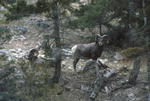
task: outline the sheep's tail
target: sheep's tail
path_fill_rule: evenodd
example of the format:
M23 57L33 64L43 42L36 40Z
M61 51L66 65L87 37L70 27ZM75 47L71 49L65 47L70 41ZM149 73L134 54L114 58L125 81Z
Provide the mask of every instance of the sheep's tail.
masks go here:
M74 54L77 48L77 45L74 45L71 49L72 56L74 56Z

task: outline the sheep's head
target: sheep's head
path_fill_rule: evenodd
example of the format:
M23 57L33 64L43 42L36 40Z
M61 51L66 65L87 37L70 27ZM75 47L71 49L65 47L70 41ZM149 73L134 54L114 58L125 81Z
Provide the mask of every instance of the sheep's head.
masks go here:
M38 57L39 53L37 49L33 49L29 52L28 59L31 61L35 61Z
M109 43L109 36L107 35L101 35L97 34L95 40L97 45L98 44L100 46L104 45Z

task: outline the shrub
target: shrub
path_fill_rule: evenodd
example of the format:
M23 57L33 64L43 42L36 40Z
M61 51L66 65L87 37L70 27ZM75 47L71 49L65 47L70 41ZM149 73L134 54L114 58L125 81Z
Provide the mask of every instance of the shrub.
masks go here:
M134 58L138 56L139 56L145 52L145 49L141 47L130 47L126 49L121 51L121 54L128 58Z
M4 33L9 33L10 31L11 30L7 27L5 26L3 27L4 26L0 27L0 36Z
M7 13L5 14L7 22L8 21L10 21L19 19L25 16L28 16L29 14L36 13L40 13L49 11L51 6L50 5L47 0L38 0L36 4L34 4L28 5L26 0L17 0L17 2L13 3L11 3L11 5L8 9L9 13Z
M26 12L30 14L32 13L36 13L36 9L37 9L35 5L27 5Z
M36 8L37 13L41 13L44 12L49 11L50 7L50 4L46 1L48 0L38 0L37 4L36 2L36 6L37 10Z
M11 39L11 35L12 36L10 32L10 30L7 26L4 26L0 27L0 38L3 39L7 39L7 40Z
M8 18L6 20L8 21L17 20L23 17L24 16L26 15L22 14L18 14L20 13L16 14L8 14L4 15Z
M8 8L9 13L7 13L5 14L7 22L8 21L10 21L19 19L25 16L27 16L32 13L36 13L36 9L38 9L33 5L27 5L27 2L24 0L19 0L15 3L11 4L11 7Z

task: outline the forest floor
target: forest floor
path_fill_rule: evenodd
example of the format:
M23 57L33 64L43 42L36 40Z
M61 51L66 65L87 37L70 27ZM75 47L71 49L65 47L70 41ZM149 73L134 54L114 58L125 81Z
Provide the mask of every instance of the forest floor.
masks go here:
M14 34L11 39L3 44L2 49L6 49L8 50L12 49L17 50L21 50L18 52L26 53L31 49L39 47L43 40L43 35L50 34L52 34L53 30L52 29L52 22L50 21L48 22L46 18L41 16L33 16L35 15L28 17L15 21L11 22L8 24L4 24L1 26L7 26L11 29L11 33ZM86 63L87 60L80 60L77 66L77 71L79 72L74 72L72 65L73 60L72 57L65 57L65 58L62 62L62 74L61 81L60 81L63 86L63 91L59 94L54 95L52 98L53 101L88 101L89 95L90 94L88 90L94 81L95 77L92 73L88 72L86 73L82 73L83 68ZM146 70L146 60L143 56L142 63L140 73L138 78L137 85L133 86L130 88L123 89L119 89L115 91L108 94L102 91L99 94L96 99L96 101L146 101L147 91L148 88L146 83L146 75L147 77ZM131 59L117 60L114 58L117 52L113 52L111 53L107 52L104 52L101 59L100 57L101 62L112 68L118 69L123 67L127 67L130 71L132 69L133 65L133 60ZM74 44L81 43L85 43L84 40L80 41L83 38L80 36L89 36L86 34L91 32L83 31L76 29L77 30L66 29L65 31L61 29L61 33L63 33L63 37L67 39L66 41L64 38L64 43L66 43L65 49L70 49ZM127 80L129 72L125 73L117 74L122 76L122 80ZM115 77L113 81L117 80ZM22 30L23 28L27 31ZM16 28L20 28L18 29L16 31Z

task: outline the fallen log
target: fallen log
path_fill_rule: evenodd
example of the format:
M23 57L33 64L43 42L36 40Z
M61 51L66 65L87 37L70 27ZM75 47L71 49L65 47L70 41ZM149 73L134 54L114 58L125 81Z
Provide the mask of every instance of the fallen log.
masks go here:
M95 81L94 82L94 87L92 93L90 94L90 98L91 100L95 100L95 99L97 96L99 91L100 91L104 84L105 78L103 75L103 71L98 73L97 72L97 76Z
M148 71L147 75L148 81L147 79L148 83L148 87L147 96L147 101L150 101L150 53L149 51L147 58L148 59L147 62L147 73Z
M88 70L97 68L98 70L102 69L111 68L101 62L102 61L98 60L96 61L90 61L86 62L85 67L84 65L83 73L87 72ZM96 69L96 71L97 71L97 70Z
M130 73L129 78L129 82L127 83L134 85L136 84L136 82L140 69L140 58L138 58L134 61L134 65L133 68Z
M100 90L101 92L102 88L104 88L106 93L108 93L112 91L113 90L115 89L109 89L109 87L105 86L104 86L108 80L108 79L121 72L127 69L124 67L119 69L119 70L112 68L107 68L103 70L100 70L98 65L96 65L96 80L95 80L93 85L94 85L92 92L90 95L90 100L94 101ZM116 89L117 87L116 88L113 84L112 87L113 85Z

